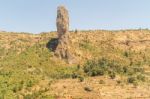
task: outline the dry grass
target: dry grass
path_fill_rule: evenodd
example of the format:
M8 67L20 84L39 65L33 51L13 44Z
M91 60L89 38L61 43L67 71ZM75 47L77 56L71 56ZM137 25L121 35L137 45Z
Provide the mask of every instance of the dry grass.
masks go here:
M150 97L149 79L150 75L150 30L126 30L114 31L96 30L91 31L84 31L70 32L70 39L71 45L69 46L70 50L75 56L78 62L79 63L71 65L64 62L64 61L54 57L54 52L51 51L46 47L48 42L53 38L56 38L56 32L36 34L38 35L23 33L15 33L1 32L0 35L0 85L1 83L0 92L0 99L4 94L7 99L11 98L14 99L19 95L20 99L24 97L28 99L32 98L41 99L104 99L138 99L136 98L145 99L149 99ZM70 77L75 70L73 67L78 65L83 66L88 60L101 58L103 57L109 60L117 62L121 66L129 66L131 65L136 66L145 70L144 74L148 79L146 83L138 82L139 85L133 84L128 84L125 79L120 78L120 75L115 75L117 76L114 80L106 76L96 77L90 77L84 78L84 81L80 81L79 79L70 79ZM31 87L27 85L31 80ZM22 89L15 89L20 88L20 83ZM23 96L27 94L29 96Z
M84 82L81 82L77 79L73 80L73 79L60 80L56 81L55 82L51 84L51 91L49 92L57 97L57 99L138 99L136 98L145 99L149 99L150 97L150 87L148 87L144 85L136 86L124 83L124 82L119 84L117 83L118 79L117 78L113 80L107 77L94 77L90 78L86 78ZM86 91L84 88L87 87L93 90L90 91ZM100 80L102 80L106 83L102 84L100 83Z

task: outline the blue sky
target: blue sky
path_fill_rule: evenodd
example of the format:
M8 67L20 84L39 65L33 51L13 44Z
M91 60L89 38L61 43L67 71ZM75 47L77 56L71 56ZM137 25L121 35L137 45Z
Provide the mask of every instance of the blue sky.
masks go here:
M79 29L85 30L94 29L104 29L108 30L125 29L148 28L150 28L150 0L0 0L0 30L12 31L21 32L28 32L37 33L51 31L56 31L56 16L57 6L60 5L64 5L68 8L70 16L70 30Z

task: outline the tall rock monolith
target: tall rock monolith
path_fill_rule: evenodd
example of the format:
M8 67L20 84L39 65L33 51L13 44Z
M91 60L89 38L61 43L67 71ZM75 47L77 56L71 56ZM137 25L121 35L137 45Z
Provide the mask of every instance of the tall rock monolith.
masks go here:
M69 34L70 36L69 31L69 17L68 10L63 6L59 6L57 9L57 14L56 23L57 29L58 41L58 45L55 51L55 55L61 59L63 59L67 61L67 62L71 64L72 63L74 63L74 58L70 51L69 44L70 46Z
M60 38L65 35L68 35L69 33L68 34L69 30L69 15L67 9L63 6L59 6L57 9L57 17L56 22L57 28L58 38Z

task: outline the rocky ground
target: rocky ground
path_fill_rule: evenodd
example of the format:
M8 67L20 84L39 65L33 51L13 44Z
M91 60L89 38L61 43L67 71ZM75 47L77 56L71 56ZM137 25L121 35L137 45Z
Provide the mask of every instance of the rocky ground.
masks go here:
M147 84L141 84L137 85L127 84L124 82L119 83L119 78L113 79L111 79L105 76L106 77L96 77L84 78L86 79L82 82L78 79L66 79L53 81L49 86L48 83L49 85L48 81L43 81L39 84L40 85L35 87L38 88L39 88L39 86L43 88L47 88L51 89L47 92L45 93L50 94L55 96L55 99L150 99L150 85L147 86ZM33 87L34 89L36 88L34 87Z

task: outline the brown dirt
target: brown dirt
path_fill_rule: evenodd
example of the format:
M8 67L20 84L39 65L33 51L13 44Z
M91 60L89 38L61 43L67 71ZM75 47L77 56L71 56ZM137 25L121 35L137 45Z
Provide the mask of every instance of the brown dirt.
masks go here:
M91 78L87 78L83 81L85 82L81 82L77 79L71 79L59 80L51 84L51 93L54 94L59 98L57 99L150 99L150 86L144 85L141 84L136 87L131 84L117 84L117 79L114 79L114 80L107 77L95 77ZM87 91L86 92L85 87L88 87L93 90L91 91ZM102 80L106 83L103 84L99 84L100 80Z

